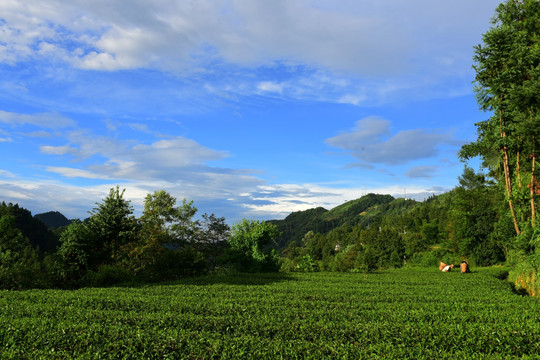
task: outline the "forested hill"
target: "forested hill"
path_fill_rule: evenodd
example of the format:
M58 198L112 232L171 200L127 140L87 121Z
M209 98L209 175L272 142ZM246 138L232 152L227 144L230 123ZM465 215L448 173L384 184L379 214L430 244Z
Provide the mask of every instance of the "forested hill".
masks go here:
M57 211L50 211L48 212L34 215L34 217L44 223L47 227L51 229L55 229L69 225L72 221L66 218L64 215Z
M58 239L56 235L50 231L44 223L32 215L30 211L21 207L16 204L2 202L0 205L0 219L5 215L12 216L17 227L21 232L29 241L34 248L39 248L40 251L47 252L55 250L58 245Z
M268 221L276 226L282 234L277 241L279 249L287 247L293 241L300 241L308 231L324 234L338 227L345 226L353 226L359 224L363 226L367 226L373 221L385 216L386 212L414 206L417 202L413 200L395 199L390 195L368 194L358 199L346 202L330 210L320 207L292 213L282 220L273 220Z

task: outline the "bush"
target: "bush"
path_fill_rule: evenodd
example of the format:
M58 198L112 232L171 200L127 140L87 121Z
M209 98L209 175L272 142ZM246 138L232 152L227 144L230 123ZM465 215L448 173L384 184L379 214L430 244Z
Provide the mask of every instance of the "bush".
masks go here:
M234 225L232 228L231 235L227 241L230 247L221 261L226 264L241 272L273 272L279 270L279 257L276 251L271 247L279 235L276 226L269 223L243 219L243 221Z
M302 257L301 257L296 265L295 270L295 271L306 272L314 272L319 271L319 268L316 262L312 259L310 255L306 255Z
M88 272L82 282L86 285L94 287L104 287L124 283L132 282L134 279L133 275L128 271L118 266L114 265L104 265L99 267L97 271L88 271Z
M290 259L285 257L280 259L280 272L292 272L296 270L297 265L297 261L293 260L295 259Z
M155 281L158 280L174 280L189 276L201 275L207 271L207 266L204 255L202 253L191 247L188 246L181 249L171 250L167 250L148 271L142 274L147 280Z
M540 249L537 248L535 253L527 255L524 254L512 253L510 257L513 264L513 270L509 272L508 279L513 282L517 289L522 289L532 296L540 296Z

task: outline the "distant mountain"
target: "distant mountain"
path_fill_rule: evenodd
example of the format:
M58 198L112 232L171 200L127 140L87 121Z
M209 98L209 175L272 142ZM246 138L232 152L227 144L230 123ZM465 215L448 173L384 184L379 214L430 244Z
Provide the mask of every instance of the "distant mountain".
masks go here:
M67 219L64 215L57 211L49 211L49 212L37 214L33 216L42 222L50 229L56 229L70 224L71 220Z
M10 215L14 217L17 228L21 231L24 236L28 238L33 247L39 248L41 252L46 252L53 251L58 245L58 238L43 222L32 216L30 211L21 207L16 204L2 202L0 205L0 217L6 215Z
M382 215L386 209L391 208L390 204L396 202L402 203L407 202L412 204L413 200L395 199L390 195L368 194L358 199L349 201L330 210L327 210L321 207L292 213L282 220L270 220L269 222L277 226L282 235L277 241L280 249L284 248L292 241L300 241L308 231L312 231L316 233L326 233L340 226L351 226L361 223L367 225L372 221L374 217Z

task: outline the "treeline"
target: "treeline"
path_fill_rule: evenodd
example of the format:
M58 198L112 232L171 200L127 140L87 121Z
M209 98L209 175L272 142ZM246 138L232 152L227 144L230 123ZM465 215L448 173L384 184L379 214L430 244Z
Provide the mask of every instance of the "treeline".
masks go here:
M0 207L0 287L12 289L34 287L75 288L81 286L101 286L119 283L161 281L231 269L244 272L279 271L373 271L390 267L415 266L436 267L439 262L456 263L466 260L473 266L488 266L509 261L515 264L522 254L530 254L534 244L515 234L511 215L499 183L466 166L457 187L450 192L429 198L422 202L385 195L369 194L329 210L319 208L293 213L283 220L263 222L244 220L230 228L223 217L205 214L195 221L197 209L185 199L178 206L175 198L162 189L146 196L142 215L137 219L133 214L133 208L118 187L111 189L109 195L90 212L90 217L83 221L76 220L52 232L26 210L15 205L2 203Z
M291 271L372 271L378 269L405 265L436 266L439 262L456 263L465 260L476 266L487 266L505 262L510 252L519 248L514 239L512 219L504 213L505 201L495 182L487 180L484 175L466 167L459 179L459 186L447 193L431 197L423 202L406 199L395 199L387 195L370 194L329 211L311 211L295 213L283 220L273 222L284 234L288 233L291 238L280 240L289 243L284 250L283 270ZM338 226L325 231L316 231L317 227L310 229L302 236L286 230L295 227L305 229L315 223L326 223L328 218Z
M175 198L163 190L146 195L142 217L136 218L133 214L133 208L121 190L117 187L110 190L109 195L90 212L90 217L84 221L77 220L57 232L58 237L40 221L32 217L29 211L12 204L1 203L0 208L0 288L17 289L36 287L74 288L82 286L101 286L119 283L161 281L170 280L211 272L218 267L248 272L267 271L277 271L279 258L277 252L268 246L278 235L276 227L264 222L244 220L230 228L223 217L203 214L200 220L195 220L197 208L185 199L177 206Z

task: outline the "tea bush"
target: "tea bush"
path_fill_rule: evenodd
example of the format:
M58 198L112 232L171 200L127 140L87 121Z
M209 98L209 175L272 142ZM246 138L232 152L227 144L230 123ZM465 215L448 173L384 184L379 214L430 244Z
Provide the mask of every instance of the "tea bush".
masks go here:
M503 270L491 269L462 274L457 271L445 273L432 269L413 268L371 273L342 273L236 274L207 276L187 279L173 283L137 287L85 288L71 291L55 290L0 291L0 358L5 359L237 359L270 358L314 359L327 358L454 359L459 357L485 359L537 358L540 353L540 302L535 298L517 295L507 281L501 280Z

